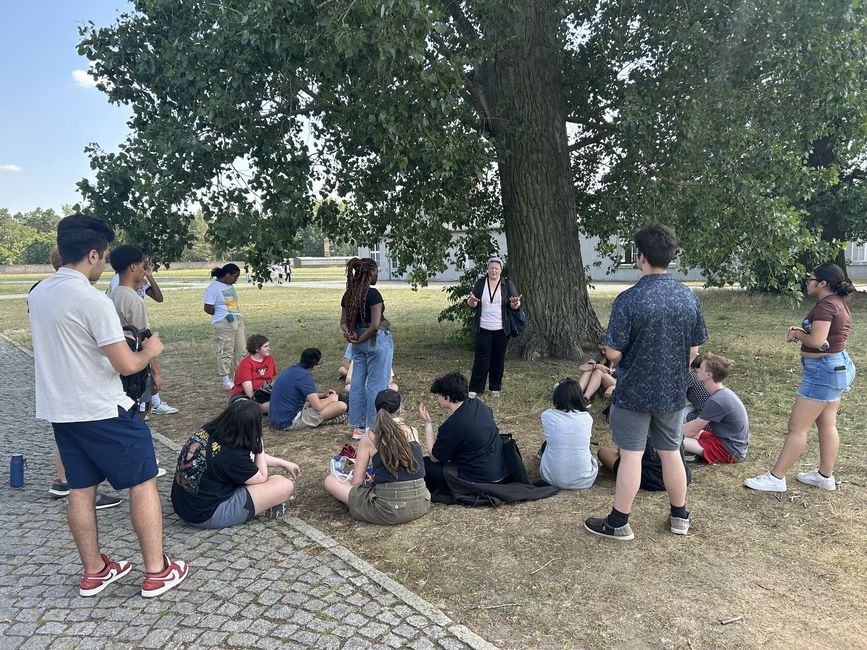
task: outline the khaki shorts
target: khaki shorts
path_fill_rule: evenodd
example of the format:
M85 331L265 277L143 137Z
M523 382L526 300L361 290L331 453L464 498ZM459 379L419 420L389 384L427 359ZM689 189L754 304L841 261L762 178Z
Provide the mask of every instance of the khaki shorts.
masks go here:
M322 424L323 420L322 415L313 408L308 401L305 403L302 409L296 417L289 429L298 429L306 427L316 427Z
M417 480L375 484L371 486L355 486L351 488L348 502L350 513L354 519L382 525L394 525L409 522L426 514L430 505L430 495L425 485L424 479Z

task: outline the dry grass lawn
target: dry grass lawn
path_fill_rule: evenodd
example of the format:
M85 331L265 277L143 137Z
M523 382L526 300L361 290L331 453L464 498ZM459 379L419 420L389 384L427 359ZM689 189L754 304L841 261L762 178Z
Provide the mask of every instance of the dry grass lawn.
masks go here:
M867 447L863 434L866 400L861 377L844 401L838 422L842 441L836 477L843 482L835 494L799 485L790 474L788 494L753 493L742 486L743 479L768 469L779 449L800 371L796 348L784 344L784 326L799 322L809 307L792 308L774 298L750 296L737 291L703 291L701 295L710 334L707 348L734 359L737 367L728 384L742 397L751 415L752 441L748 458L738 466L696 468L688 502L695 520L687 538L669 534L665 494L639 493L631 519L637 540L623 544L595 538L583 531L583 518L610 510L614 483L604 472L590 490L562 493L545 501L490 509L435 505L425 518L398 528L384 528L356 523L321 487L329 459L348 438L346 427L294 432L265 431L268 451L295 459L304 469L293 511L496 644L511 648L632 648L863 647L867 638L867 544ZM162 397L182 411L176 416L153 416L154 427L179 442L219 411L227 398L216 375L209 320L202 310L200 292L178 288L160 305L149 302L150 318L168 347L160 361L168 384ZM278 287L261 291L240 285L239 295L249 334L259 331L269 335L279 369L295 362L302 348L315 345L323 349L325 362L315 373L319 387L337 387L336 372L344 347L338 330L339 289ZM450 369L469 370L473 353L450 342L453 325L435 322L446 296L436 288L417 291L386 285L382 288L395 337L395 371L408 405L427 399L431 378ZM515 433L532 476L539 470L534 454L542 440L539 414L549 405L553 381L567 375L577 376L575 365L555 362L530 363L509 359L502 398L492 403L501 430ZM851 301L855 324L848 347L858 367L867 369L867 300L861 295ZM23 300L0 302L0 331L29 346L29 333ZM594 405L593 445L611 444L600 401ZM816 467L818 454L814 435L797 471ZM594 293L594 306L605 321L614 293ZM418 422L413 409L407 419Z

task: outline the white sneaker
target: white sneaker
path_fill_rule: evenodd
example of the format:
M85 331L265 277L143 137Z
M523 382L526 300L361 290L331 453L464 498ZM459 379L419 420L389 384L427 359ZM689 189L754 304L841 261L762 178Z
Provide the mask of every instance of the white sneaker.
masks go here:
M769 471L754 478L749 478L744 481L744 485L749 488L760 491L777 492L783 492L787 491L786 478L780 479L776 477Z
M162 402L158 405L152 407L151 412L155 414L165 415L169 415L179 413L178 409L171 406L164 402Z
M234 388L234 383L226 376L225 375L222 379L222 384L224 388L225 389L230 391Z
M501 392L499 391L491 391L491 396L494 398L498 398L501 396Z
M797 475L797 480L802 483L808 485L815 486L827 491L835 491L837 488L836 481L833 475L829 477L826 477L820 474L818 469L808 472L802 472Z
M477 397L477 392L471 391L468 394L468 398L471 399L476 399Z

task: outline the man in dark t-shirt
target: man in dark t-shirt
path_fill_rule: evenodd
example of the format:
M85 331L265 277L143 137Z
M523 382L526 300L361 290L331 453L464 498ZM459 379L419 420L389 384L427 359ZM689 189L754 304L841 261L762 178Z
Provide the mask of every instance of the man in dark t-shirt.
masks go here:
M419 406L419 413L425 424L426 442L428 455L425 459L426 482L429 490L432 494L443 483L442 466L450 462L458 466L458 476L465 480L484 483L497 483L509 478L509 471L501 437L490 408L479 399L468 399L468 381L461 373L453 372L435 380L431 388L439 406L450 415L438 428L438 434L434 435L431 417L424 403Z

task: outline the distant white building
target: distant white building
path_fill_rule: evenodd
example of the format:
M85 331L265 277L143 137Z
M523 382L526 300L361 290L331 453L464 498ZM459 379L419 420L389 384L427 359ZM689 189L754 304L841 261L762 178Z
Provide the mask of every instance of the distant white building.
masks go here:
M587 268L590 281L633 282L639 280L640 272L635 267L635 252L631 241L623 245L618 244L619 260L615 262L599 255L596 248L599 239L581 237L582 261ZM375 248L359 247L357 255L374 259L379 265L381 278L393 280L407 279L407 273L399 274L396 262L389 258L387 244L381 240ZM849 243L846 248L846 253L849 275L854 280L867 280L867 243ZM454 282L467 268L459 268L450 262L445 271L430 278L431 281ZM685 274L675 269L673 263L672 272L677 279L683 280L704 281L704 276L696 269L691 269ZM507 247L504 234L500 232L495 237L501 254L507 256ZM453 240L463 236L462 231L456 231L453 235Z

